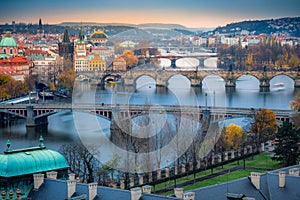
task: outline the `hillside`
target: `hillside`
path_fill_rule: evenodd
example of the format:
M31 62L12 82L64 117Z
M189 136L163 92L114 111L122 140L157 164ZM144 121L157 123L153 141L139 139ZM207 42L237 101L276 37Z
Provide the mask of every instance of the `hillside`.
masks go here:
M247 33L255 35L264 34L272 34L276 33L285 35L290 36L295 36L300 37L300 17L296 17L292 18L288 17L287 18L273 19L261 20L245 21L234 23L228 24L222 27L218 27L214 30L207 33L211 34L215 34L218 32L221 34L230 34L234 35L247 34Z

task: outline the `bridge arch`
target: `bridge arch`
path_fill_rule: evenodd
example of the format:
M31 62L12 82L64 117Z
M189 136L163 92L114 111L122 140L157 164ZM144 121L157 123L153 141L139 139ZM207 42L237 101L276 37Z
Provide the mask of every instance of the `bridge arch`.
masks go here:
M189 81L188 85L191 86L191 78L183 74L177 73L175 74L173 74L168 77L166 83L167 81L167 85L169 88L170 84L170 80L172 83L172 79L176 78L176 77L187 80L188 81Z
M259 89L260 83L260 79L254 75L250 74L247 74L238 76L235 78L236 88L238 88L242 87L241 84L242 86L242 82L247 81L247 82L251 81L251 83L254 83L255 80L257 87L254 89ZM252 84L251 84L251 86L256 86ZM255 88L250 88L253 89Z
M116 73L108 73L104 75L101 77L101 85L104 85L106 79L107 80L110 76L111 78L110 82L111 81L115 81L120 79L121 77L122 76Z
M38 83L36 87L36 89L40 90L41 92L44 88L48 88L49 87L48 83L44 82L45 81L42 81L38 82Z
M146 71L140 74L134 78L134 84L137 85L137 83L138 79L139 79L144 76L144 77L148 77L152 78L155 82L157 82L156 78L157 78L156 74L151 73L147 73Z
M151 87L151 85L155 85L154 86L156 85L156 81L154 77L147 75L142 75L140 76L139 76L136 78L134 83L136 87L136 89L138 88L145 87L143 86Z
M295 83L295 79L291 76L284 74L277 74L271 77L270 78L270 86L271 88L274 87L274 84L282 84L281 86L285 87L287 86L293 88L294 88ZM283 79L278 82L277 79Z
M199 59L191 57L185 57L177 59L175 63L176 63L176 67L196 67L200 65L200 63Z
M225 89L226 77L223 77L217 73L213 73L209 74L206 74L202 79L202 84L204 88L206 86L207 88L218 87L216 88L224 87Z

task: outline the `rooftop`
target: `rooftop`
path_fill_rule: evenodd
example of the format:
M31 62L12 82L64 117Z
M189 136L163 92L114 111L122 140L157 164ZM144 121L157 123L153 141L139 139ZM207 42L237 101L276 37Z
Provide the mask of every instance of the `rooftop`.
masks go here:
M27 148L23 149L12 150L9 145L11 145L9 139L7 142L7 147L3 154L0 154L0 178L7 178L44 172L48 171L57 170L67 169L69 167L66 162L65 158L58 152L46 149L45 145L43 143L43 139L44 138L40 137L40 145L36 147Z

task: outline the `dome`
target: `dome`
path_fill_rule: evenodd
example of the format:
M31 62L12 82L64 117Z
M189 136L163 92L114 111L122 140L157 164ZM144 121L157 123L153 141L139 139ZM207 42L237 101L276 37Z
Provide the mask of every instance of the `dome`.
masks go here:
M91 35L91 39L107 39L107 35L103 32L105 31L93 31L95 32Z
M57 170L66 169L69 167L66 162L66 160L63 155L55 151L49 150L44 147L34 147L32 148L9 151L5 151L4 154L0 154L0 177L11 177L30 174L39 173L49 171L53 171Z
M7 33L2 39L0 43L0 47L17 47L17 44L15 40L10 34L11 33Z

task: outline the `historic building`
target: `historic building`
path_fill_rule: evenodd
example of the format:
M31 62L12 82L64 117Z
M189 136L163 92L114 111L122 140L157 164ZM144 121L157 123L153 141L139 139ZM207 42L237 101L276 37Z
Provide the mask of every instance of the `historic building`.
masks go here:
M90 36L90 41L96 46L102 45L106 43L108 39L108 37L104 32L103 30L94 30L94 31Z
M93 59L89 60L88 63L88 71L105 71L106 69L106 61L100 58L100 56L96 54L97 55L94 55Z
M118 56L114 58L112 66L113 67L113 71L126 71L127 67L126 66L126 62L124 58L120 56Z
M68 165L65 158L59 153L55 151L47 149L43 142L43 137L40 137L40 144L36 147L27 148L23 149L18 149L14 150L10 148L11 144L9 140L7 142L7 147L1 155L0 153L0 183L1 193L2 199L27 199L30 195L33 188L36 188L36 184L43 179L44 175L41 173L46 173L48 177L66 178L68 175Z
M58 43L59 49L59 55L63 57L64 61L64 69L71 69L73 68L74 56L74 46L73 42L71 42L69 38L68 32L69 31L65 30L62 41Z
M74 64L74 70L77 71L87 71L88 69L88 53L86 49L86 43L84 39L84 34L83 36L82 27L80 30L78 39L76 43L75 44Z
M16 40L12 37L10 32L8 32L4 34L0 43L0 53L5 54L11 57L18 55L18 48Z
M29 75L29 74L34 66L32 61L23 56L16 56L11 58L0 60L0 73L8 75L14 78L14 79L23 81L25 75Z

